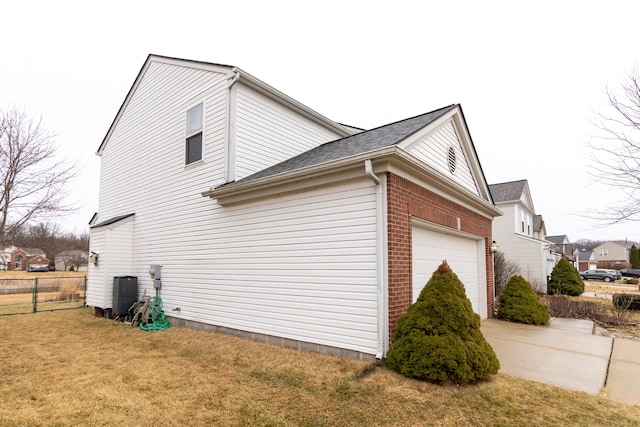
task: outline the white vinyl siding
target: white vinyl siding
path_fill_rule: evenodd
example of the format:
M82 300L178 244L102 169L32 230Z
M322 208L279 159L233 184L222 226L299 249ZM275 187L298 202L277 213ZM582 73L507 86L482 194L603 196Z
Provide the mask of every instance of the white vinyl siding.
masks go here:
M97 267L90 263L87 296L87 305L103 308L111 308L113 297L113 277L132 275L133 261L133 247L134 225L133 216L120 222L91 230L91 250L99 254Z
M374 354L377 350L378 338L375 185L368 179L224 208L200 193L224 182L227 89L226 74L152 62L131 97L111 135L101 158L100 208L97 223L119 215L134 213L132 270L105 268L107 237L100 227L92 231L92 248L99 248L100 262L97 268L90 268L89 304L98 307L111 304L113 276L132 275L138 277L139 293L156 294L148 271L151 264L162 265L162 297L167 315L204 323ZM277 103L259 97L253 113L251 100L245 98L237 114L238 129L254 135L240 142L239 164L245 164L244 172L283 160L296 150L303 151L337 136L302 116L292 113L288 119ZM184 165L186 111L201 101L205 105L203 161L192 167ZM258 117L264 117L264 138L256 127ZM276 125L281 119L293 121ZM268 160L256 160L264 155Z
M240 179L316 147L324 143L338 139L340 135L316 123L303 115L298 114L254 90L239 83L237 87L236 151L236 179Z
M476 195L480 195L455 130L452 121L448 121L418 142L411 145L409 152L418 158L453 180ZM449 153L450 148L452 148L456 158L455 173L451 174L449 161L451 157Z
M190 219L197 222L200 215L198 211L205 204L195 196L224 180L224 149L226 82L223 74L157 63L151 63L144 78L135 91L112 134L101 159L100 206L98 222L123 214L148 212L160 221L174 221L176 209L184 209ZM185 146L186 110L198 102L203 102L205 106L203 154L206 162L195 168L185 168Z
M226 327L375 354L377 339L377 296L375 202L374 188L369 180L231 207L219 207L201 222L202 228L184 236L184 227L169 227L175 231L164 240L166 247L184 247L181 251L156 251L153 258L163 265L163 295L166 307L181 306L178 317ZM141 236L140 243L150 247L157 246ZM190 241L190 245L181 242L177 239Z
M103 308L105 300L105 279L105 264L101 260L98 254L98 264L94 265L91 261L88 266L88 272L86 296L86 304L89 306ZM105 254L106 242L106 229L102 228L90 230L90 251L99 254Z
M150 264L162 264L163 284L161 294L168 315L215 325L375 354L377 342L377 304L375 190L369 179L357 182L230 207L220 207L210 199L201 198L208 206L207 212L201 212L196 225L181 217L188 214L183 210L173 212L174 221L163 221L161 227L151 212L136 213L136 233L134 255L134 273L142 286L153 292L148 270ZM180 311L170 311L175 307L181 307Z
M524 236L521 231L521 215L522 211L521 207L512 204L498 205L499 209L503 211L504 215L493 219L492 230L493 239L498 243L500 247L499 251L504 255L507 261L511 261L517 264L519 268L519 274L536 287L541 286L537 289L546 289L546 276L550 273L548 255L549 251L545 249L546 245L545 241L539 240Z

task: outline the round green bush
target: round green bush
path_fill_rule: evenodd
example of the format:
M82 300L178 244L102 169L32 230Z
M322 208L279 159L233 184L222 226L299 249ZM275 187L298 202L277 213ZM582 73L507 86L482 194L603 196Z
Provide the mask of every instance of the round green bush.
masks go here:
M497 316L504 319L525 324L544 325L548 323L550 318L547 308L539 299L529 282L519 275L515 275L508 281L505 289L500 296Z
M570 262L563 258L562 258L553 268L549 285L553 294L561 294L573 296L580 296L584 291L584 283L578 271Z
M441 383L448 381L459 383L466 383L483 379L498 372L500 364L492 348L480 331L480 317L473 311L471 302L467 299L463 284L445 262L439 266L423 289L416 303L410 306L407 312L398 319L397 326L393 336L393 346L387 354L388 366L406 376Z

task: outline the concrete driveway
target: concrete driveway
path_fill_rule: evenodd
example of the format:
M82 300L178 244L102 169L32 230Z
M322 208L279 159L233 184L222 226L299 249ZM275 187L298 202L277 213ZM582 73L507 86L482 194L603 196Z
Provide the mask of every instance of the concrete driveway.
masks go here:
M614 400L640 404L640 342L621 338L615 339L608 337L593 335L593 322L586 320L553 318L549 325L542 327L509 322L493 319L487 319L482 322L481 329L485 337L492 346L501 363L501 372L514 376L555 385L567 389L581 391L596 395L603 394Z

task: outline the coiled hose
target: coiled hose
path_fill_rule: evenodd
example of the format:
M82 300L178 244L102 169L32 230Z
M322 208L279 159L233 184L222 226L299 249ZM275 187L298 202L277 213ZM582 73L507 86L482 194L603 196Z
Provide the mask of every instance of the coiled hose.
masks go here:
M154 296L151 301L151 312L150 317L151 319L149 323L140 322L139 327L143 330L148 331L163 330L167 329L171 326L167 321L165 315L163 311L163 304L162 299L158 296Z

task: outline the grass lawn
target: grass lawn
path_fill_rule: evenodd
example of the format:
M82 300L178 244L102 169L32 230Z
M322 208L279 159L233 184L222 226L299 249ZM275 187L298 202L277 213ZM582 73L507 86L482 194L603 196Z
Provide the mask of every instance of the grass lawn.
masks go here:
M308 353L229 336L174 327L165 331L145 332L122 323L92 316L90 308L0 317L0 397L0 426L65 426L69 425L132 426L413 426L627 426L640 425L640 407L499 374L487 381L461 387L452 384L441 386L406 378L380 365L371 371L372 362Z

